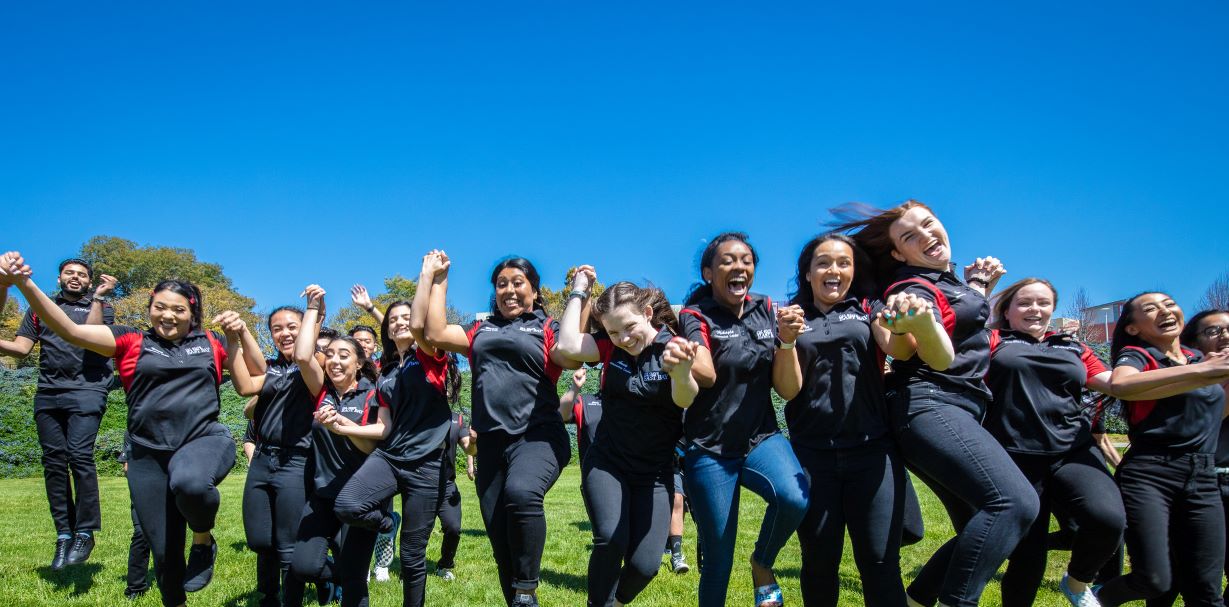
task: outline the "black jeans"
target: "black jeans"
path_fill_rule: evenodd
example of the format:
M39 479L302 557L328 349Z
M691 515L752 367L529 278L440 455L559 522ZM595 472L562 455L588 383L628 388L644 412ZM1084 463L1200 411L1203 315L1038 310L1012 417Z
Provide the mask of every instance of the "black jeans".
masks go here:
M673 488L673 471L667 463L657 477L639 478L624 473L608 463L602 453L590 449L583 463L582 495L592 525L593 545L589 560L587 580L588 606L614 606L615 599L622 604L630 603L649 583L661 567L662 549L669 534Z
M441 547L441 555L436 565L437 569L451 569L455 567L455 558L460 539L462 518L461 502L462 498L454 481L449 480L445 482L444 497L438 517L440 522L443 536ZM452 465L452 462L444 462L443 466Z
M150 548L139 523L134 505L130 510L133 526L133 531L130 543L126 581L126 591L131 593L140 592L148 589L149 585L148 574L148 567L150 559Z
M308 467L308 449L282 448L271 445L260 445L254 455L245 484L242 506L244 528L247 545L257 556L257 591L264 594L264 604L276 604L282 574L289 568L306 499L306 488L310 482L307 477Z
M1094 581L1099 571L1114 555L1118 548L1126 522L1126 516L1118 488L1102 462L1088 448L1079 448L1067 454L1053 455L1011 454L1012 458L1033 486L1041 502L1040 514L1012 555L1001 583L1004 607L1026 607L1032 605L1045 574L1049 523L1053 503L1059 504L1062 512L1076 523L1076 531L1071 549L1071 559L1066 572L1073 578L1089 584Z
M908 595L922 604L933 604L936 599L948 606L975 607L987 583L1013 551L1039 513L1039 502L1036 492L1001 446L970 413L949 402L963 397L924 387L906 387L892 393L893 410L904 411L908 400L908 416L895 422L900 452L913 473L930 487L945 506L957 534L933 555L909 587Z
M809 509L798 530L802 561L799 577L803 602L807 606L837 606L840 587L839 568L842 556L846 526L849 530L856 565L861 578L865 605L898 607L906 601L899 561L899 553L905 497L903 468L890 441L884 439L853 448L815 451L795 443L795 452L810 481Z
M561 423L548 423L529 428L523 435L512 435L498 431L481 433L478 440L480 446L476 459L476 483L482 515L498 570L501 587L507 604L511 604L516 590L531 590L537 587L546 533L546 519L543 507L544 494L551 488L570 459L569 436Z
M136 442L131 445L128 480L131 497L140 524L154 557L156 577L164 605L175 606L185 602L186 596L183 587L185 576L185 526L196 532L204 533L213 529L220 502L217 486L227 475L235 463L235 442L220 424L218 433L196 438L184 444L174 451L159 451L146 448Z
M97 475L94 457L95 444L101 420L102 413L79 413L69 410L46 407L64 399L94 398L94 393L71 392L62 394L41 394L36 397L35 421L42 452L42 461L46 492L54 525L58 534L67 535L75 532L96 531L101 528L101 519ZM106 395L99 393L96 398L105 401Z
M352 526L377 532L384 521L390 498L400 492L402 500L402 519L400 537L401 572L403 587L403 605L407 607L421 607L425 601L427 545L444 497L444 480L441 473L442 451L436 451L413 462L405 463L391 459L378 450L373 452L347 482L338 495L335 509L338 519ZM370 556L363 563L365 573Z
M371 560L377 535L374 530L345 526L335 515L335 500L314 494L303 507L283 594L283 607L302 607L305 582L332 582L342 587L342 607L367 607L369 603L368 580L368 564ZM334 551L335 559L328 559L330 548Z
M1146 602L1146 607L1171 607L1181 593L1181 589L1175 585L1170 591L1156 598L1150 599ZM1221 494L1222 505L1225 512L1226 524L1226 528L1229 529L1229 475L1225 474L1218 474L1218 482ZM1229 573L1229 547L1227 549L1225 568L1227 573ZM1229 544L1229 539L1227 539L1227 547ZM1171 553L1171 561L1173 556Z
M1223 606L1221 579L1226 556L1225 517L1212 454L1155 455L1133 454L1129 451L1116 473L1127 516L1126 542L1132 565L1132 572L1105 583L1098 594L1101 604L1112 607L1131 601L1156 598L1175 588L1181 590L1186 606Z

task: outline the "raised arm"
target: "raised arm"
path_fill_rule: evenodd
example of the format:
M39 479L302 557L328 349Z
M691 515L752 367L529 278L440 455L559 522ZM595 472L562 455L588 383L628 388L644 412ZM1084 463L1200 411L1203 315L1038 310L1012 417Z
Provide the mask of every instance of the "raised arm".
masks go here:
M580 395L586 380L587 371L582 367L573 373L571 382L559 400L559 412L561 417L565 423L571 423L573 420L573 407L577 399Z
M944 371L952 364L955 355L952 342L945 330L933 313L933 305L927 299L904 292L890 295L877 316L875 336L882 350L894 359L907 360L916 355L935 371Z
M1113 370L1110 381L1112 391L1120 399L1129 401L1140 400L1157 400L1184 393L1191 390L1221 383L1229 379L1229 354L1212 353L1203 362L1161 369L1142 371L1128 364L1118 364Z
M702 347L696 343L680 337L674 337L667 345L662 357L663 367L671 377L672 400L678 407L686 409L692 404L699 390L699 385L692 373L692 369L697 353Z
M250 396L258 393L264 381L253 380L253 374L263 376L265 372L265 361L259 354L259 346L240 315L233 311L225 311L214 318L214 323L222 328L227 338L227 358L225 364L226 369L230 374L233 387L240 396ZM258 361L253 363L248 352L249 347L256 350Z
M571 291L567 297L565 309L560 325L560 333L554 347L554 352L573 361L586 362L595 362L599 360L600 354L597 344L592 335L584 331L584 307L590 296L592 286L596 281L596 275L592 266L582 265L574 273Z
M684 308L679 315L680 334L698 345L691 367L691 374L701 388L707 388L713 386L716 382L716 370L708 344L707 331L707 321L694 310Z
M434 250L424 256L416 291L411 306L410 329L416 343L428 356L435 357L437 349L426 337L426 326L434 280L437 270L443 265L443 259L440 251Z
M0 355L12 356L16 358L22 358L28 355L33 348L34 340L27 336L20 334L28 331L32 333L32 327L28 327L29 321L28 314L23 320L17 336L12 340L0 340ZM8 289L11 284L21 277L10 273L11 266L16 252L11 252L0 255L0 315L2 315L7 303Z
M93 296L91 300L90 308L84 324L113 324L113 313L107 314L107 302L106 298L112 293L117 282L117 278L103 273L100 277L100 284L96 288Z
M325 383L325 372L315 357L316 345L320 327L319 319L323 317L325 291L317 285L310 285L304 289L303 294L307 300L306 308L298 337L295 344L294 357L309 392L314 395L319 395Z
M365 286L357 284L352 286L350 291L352 302L355 306L362 309L375 320L377 326L382 325L385 315L373 303Z
M985 297L989 297L1002 276L1006 274L1005 268L999 259L992 257L980 257L964 268L965 282L971 288L979 292Z
M114 355L116 347L115 337L110 328L104 325L79 325L74 322L45 294L32 281L32 272L17 253L13 253L13 257L9 258L10 264L8 272L18 278L15 283L26 299L34 313L38 314L40 321L70 344L87 349L103 356L110 357Z
M438 251L441 263L430 283L430 293L424 339L436 348L455 353L467 353L470 345L466 332L461 326L448 324L446 315L447 305L446 299L450 261L444 251ZM419 288L425 286L420 283Z
M803 376L797 351L794 347L797 337L805 325L805 316L800 306L792 305L777 310L778 336L780 344L774 352L773 371L773 380L774 390L785 400L791 400L801 391Z

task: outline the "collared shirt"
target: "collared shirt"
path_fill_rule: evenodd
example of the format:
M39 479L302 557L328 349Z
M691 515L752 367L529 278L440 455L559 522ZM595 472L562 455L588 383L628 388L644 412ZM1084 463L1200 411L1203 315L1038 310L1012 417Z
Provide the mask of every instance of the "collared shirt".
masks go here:
M15 336L24 337L40 344L38 390L86 390L105 394L109 389L113 374L111 362L109 358L70 344L45 325L32 310L27 310ZM62 293L57 293L53 301L76 324L86 324L93 300L92 296L87 295L76 301L67 300ZM102 313L103 325L114 324L114 309L104 302ZM95 411L81 411L89 414Z
M1210 385L1158 400L1124 402L1128 421L1128 435L1131 445L1129 453L1215 453L1224 409L1225 391L1218 385ZM1114 367L1127 366L1142 371L1150 367L1149 355L1160 369L1182 366L1156 347L1149 345L1142 347L1148 356L1139 350L1128 348L1122 350L1114 362ZM1204 355L1197 350L1183 349L1187 355L1187 365L1203 361Z
M379 447L383 454L400 461L413 461L444 448L449 433L451 413L445 394L445 389L449 360L448 355L441 350L433 357L416 347L399 368L388 368L380 378L377 394L379 406L390 409L391 427L387 437Z
M997 332L1001 340L992 353L990 368L986 381L994 397L983 424L1008 452L1032 454L1060 454L1087 447L1092 439L1090 415L1083 402L1082 394L1088 381L1107 370L1089 347L1066 334L1048 334L1040 341L1026 333L1005 330Z
M779 431L771 396L773 355L775 350L776 320L771 300L763 295L748 294L739 318L710 296L684 309L680 315L680 333L688 339L706 347L711 353L717 378L713 386L701 389L684 418L684 432L689 441L713 455L728 457L743 457L763 440Z
M556 385L562 370L550 360L550 351L554 345L559 323L539 309L509 320L497 314L475 323L467 333L470 345L468 354L472 372L472 427L478 432L502 431L515 435L524 433L528 428L547 423L563 424L558 412L558 394Z
M849 298L836 304L826 313L807 303L802 305L806 323L794 344L803 378L801 391L785 405L785 418L793 445L816 450L849 448L886 436L888 431L881 356L871 331L872 314L857 298Z
M367 454L357 447L349 437L333 433L313 419L311 444L314 458L314 485L316 494L326 498L334 498L353 474L365 461ZM365 378L361 378L351 391L340 395L331 383L327 381L318 398L316 409L326 405L331 406L342 416L359 425L366 425L376 420L376 409L373 397L376 392L374 385Z
M313 419L312 415L315 399L309 390L296 363L280 356L267 360L265 380L253 412L254 430L262 445L305 448L310 446Z

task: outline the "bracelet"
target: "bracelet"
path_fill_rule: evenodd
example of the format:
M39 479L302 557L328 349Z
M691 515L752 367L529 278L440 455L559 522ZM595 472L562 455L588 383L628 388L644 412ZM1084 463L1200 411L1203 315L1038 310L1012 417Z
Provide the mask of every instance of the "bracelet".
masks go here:
M582 301L588 299L589 293L578 289L574 289L568 294L568 299L574 298L573 297L581 299Z
M967 280L966 282L968 285L972 285L976 283L981 285L983 289L984 288L988 288L989 284L986 280L979 278L974 277Z
M369 314L373 312L375 308L374 304L371 305L365 308L365 311Z
M777 343L777 349L784 350L789 350L795 348L796 342L782 342Z

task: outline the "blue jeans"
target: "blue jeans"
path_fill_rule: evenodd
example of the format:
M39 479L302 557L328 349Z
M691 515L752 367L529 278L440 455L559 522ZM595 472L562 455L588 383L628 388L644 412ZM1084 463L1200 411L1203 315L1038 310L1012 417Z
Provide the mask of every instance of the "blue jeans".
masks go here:
M689 443L684 461L689 497L703 552L704 566L700 577L698 598L700 607L724 607L736 540L740 484L766 500L767 508L752 557L757 564L767 568L772 567L779 552L798 527L807 510L809 484L788 440L779 433L761 442L744 457L716 457Z

